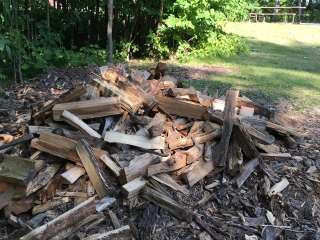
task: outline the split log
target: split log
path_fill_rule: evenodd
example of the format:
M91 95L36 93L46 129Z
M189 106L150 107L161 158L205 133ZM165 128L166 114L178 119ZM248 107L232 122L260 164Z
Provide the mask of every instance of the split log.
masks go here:
M162 137L157 137L150 139L144 136L130 135L117 132L109 131L110 132L106 132L104 139L107 142L112 143L116 143L125 144L138 147L145 149L165 149L165 139Z
M259 160L257 157L246 164L243 169L241 174L237 177L236 182L239 189L250 176L255 170L256 168L259 164Z
M114 97L106 98L102 97L92 100L82 101L65 103L57 104L53 107L53 119L56 121L62 121L61 117L64 110L68 111L77 116L81 119L87 119L103 117L117 115L121 114L123 112L120 106L120 100L118 97Z
M290 136L294 138L299 139L303 138L304 137L295 130L288 127L284 127L282 126L268 121L266 125L266 129L271 132L280 136Z
M149 131L152 137L154 137L161 136L161 135L164 130L164 126L166 121L166 117L165 115L161 113L157 113L151 121L145 128L145 129Z
M47 240L52 238L58 233L63 230L73 225L89 216L95 212L95 197L92 197L70 210L49 222L33 230L27 234L21 237L20 240Z
M89 136L97 138L101 138L102 136L97 132L91 128L83 121L78 117L70 112L66 110L64 110L61 117L62 117L62 119L71 125L78 129L82 132L89 135Z
M80 177L84 175L86 171L85 170L84 168L78 166L74 166L63 173L62 172L61 177L65 179L69 184L74 184Z
M101 156L100 159L108 168L110 170L111 170L116 177L120 177L121 170L121 166L120 168L107 154L105 154Z
M192 221L192 215L191 211L178 203L166 195L160 192L149 187L145 187L142 193L143 198L157 205L158 205L166 210L175 217L183 221L190 222Z
M226 99L226 103L224 111L224 119L223 123L222 136L220 141L218 145L214 148L213 153L213 158L215 158L217 162L216 163L220 166L225 166L227 159L228 149L231 136L233 129L235 113L235 109L239 92L238 90L229 90L227 93Z
M110 240L114 239L121 240L130 240L132 239L132 235L131 231L130 226L127 225L122 227L108 232L102 233L98 233L85 238L82 240Z
M244 106L247 107L254 108L254 112L259 115L265 116L267 118L271 118L273 114L270 110L255 102L254 102L247 98L243 97L238 97L237 102L237 106L240 107Z
M66 159L77 163L81 161L76 151L76 146L77 142L78 141L55 134L51 133L42 133L38 139L33 139L31 143L31 147L36 149L64 159ZM94 151L97 158L100 159L100 156L104 155L106 153L103 150L94 148Z
M172 97L176 97L182 99L186 97L190 100L195 102L199 102L198 96L198 92L196 90L189 88L170 88L168 91L168 95Z
M195 145L191 148L184 152L187 154L187 163L188 165L194 162L199 161L203 159L204 147L204 145L202 144L199 144Z
M182 177L191 188L194 185L209 174L213 169L214 171L214 162L210 161L206 162L207 161L199 161L199 163L193 167L190 171L183 174L182 173Z
M170 151L171 150L173 150L185 148L193 146L193 141L191 137L184 137L179 133L178 132L173 130L170 128L168 131L168 135L166 139L167 144L168 143Z
M108 214L113 225L115 229L120 228L121 226L120 222L117 216L112 210L108 210Z
M189 195L190 193L188 189L186 187L179 184L169 175L165 173L161 173L153 176L151 177L160 183L165 185L176 191L180 191L182 193L186 195Z
M26 196L28 196L37 191L43 187L46 186L59 170L61 168L61 164L59 163L55 163L49 165L45 168L41 170L40 171L36 176L36 177L32 179L32 180L28 185L26 191Z
M71 201L72 200L68 197L63 197L63 198L46 202L45 204L35 206L32 210L32 215L36 215L40 213L45 212L51 209L55 208L59 206L67 203Z
M130 198L139 194L140 191L144 188L147 183L148 182L141 177L140 177L133 180L122 186L122 189L125 195L129 198Z
M124 168L123 173L122 182L129 182L134 179L141 176L146 176L148 167L152 164L159 162L160 160L159 156L153 154L147 153L136 157L130 161L129 166Z
M177 152L173 155L172 159L156 164L152 165L149 166L147 172L148 172L148 176L152 176L159 173L163 173L172 172L180 169L186 166L187 164L187 157L185 153L181 152Z
M279 153L280 151L280 147L274 144L268 145L261 144L259 143L255 143L257 148L267 153Z
M166 113L188 118L198 119L204 119L207 114L207 109L201 105L191 102L180 100L173 98L160 96L156 96L156 101L161 109Z
M192 138L193 142L196 144L203 144L207 142L209 142L213 140L221 137L221 133L222 133L220 129L216 129L218 130L214 131L207 133L207 132L195 134L194 135Z
M2 154L0 154L0 180L2 180L11 183L17 184L22 186L26 186L36 173L35 164L35 162L31 160L15 156L11 156Z
M107 195L110 190L110 185L109 187L105 176L105 175L103 171L100 167L91 147L89 145L84 139L82 139L77 143L76 148L76 150L87 173L92 184L99 196L101 198Z

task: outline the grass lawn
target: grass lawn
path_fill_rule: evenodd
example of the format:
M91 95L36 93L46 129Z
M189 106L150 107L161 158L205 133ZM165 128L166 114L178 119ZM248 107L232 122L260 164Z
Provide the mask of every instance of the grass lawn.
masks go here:
M209 84L209 89L222 87L225 89L232 86L238 88L248 96L266 103L277 103L284 99L288 100L294 104L296 110L300 110L304 108L311 108L320 107L320 25L299 25L276 23L228 23L225 28L227 32L236 34L242 36L247 40L250 51L247 55L243 55L226 58L209 57L191 60L188 64L210 64L221 66L221 65L235 68L235 72L229 75L212 75L207 83ZM196 87L202 85L200 81L192 82Z

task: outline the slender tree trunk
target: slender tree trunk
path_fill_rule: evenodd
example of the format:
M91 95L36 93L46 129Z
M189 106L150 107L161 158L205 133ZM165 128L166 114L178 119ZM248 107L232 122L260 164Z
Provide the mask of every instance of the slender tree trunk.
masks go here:
M113 15L113 0L108 0L108 20L107 29L108 47L108 63L112 63L113 61L113 46L112 33Z
M50 30L50 4L49 0L47 0L47 26L49 32Z

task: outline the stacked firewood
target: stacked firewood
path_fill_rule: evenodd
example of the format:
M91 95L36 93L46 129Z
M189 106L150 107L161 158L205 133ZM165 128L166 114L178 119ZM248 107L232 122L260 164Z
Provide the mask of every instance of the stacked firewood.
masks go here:
M64 239L77 232L81 227L99 223L104 216L100 214L107 209L118 198L127 201L130 207L134 207L142 200L151 202L160 206L176 217L184 221L195 221L205 229L205 224L189 209L169 197L157 186L160 184L187 195L192 187L208 175L223 172L240 188L265 158L287 158L291 156L281 146L293 147L301 137L296 131L280 124L281 116L239 94L238 90L229 89L225 97L217 99L204 94L191 87L185 88L173 77L166 74L165 64L159 63L156 68L146 71L132 69L129 73L121 66L100 68L100 74L92 74L90 84L80 85L63 94L58 98L48 102L34 110L28 132L27 138L2 145L1 150L32 139L30 146L33 152L29 159L1 154L0 171L1 188L0 209L5 207L8 218L32 210L32 215L36 216L60 205L73 204L74 207L46 224L34 227L20 239ZM114 214L109 210L110 216L117 227L115 230L90 236L85 239L101 239L110 236L119 239L131 239L130 226L120 226ZM22 223L31 227L34 217L27 223Z

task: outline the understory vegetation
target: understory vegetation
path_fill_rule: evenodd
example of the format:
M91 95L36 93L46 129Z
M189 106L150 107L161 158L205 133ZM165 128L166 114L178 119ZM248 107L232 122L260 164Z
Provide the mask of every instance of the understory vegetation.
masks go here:
M50 0L46 1L34 0L3 0L0 4L0 81L12 80L16 82L20 82L50 68L57 67L68 67L99 64L106 64L107 60L106 40L107 36L107 1L103 0L91 1L69 0ZM218 56L230 56L246 50L245 45L240 38L223 32L222 23L226 21L239 21L245 19L254 1L248 0L162 0L158 1L126 0L114 1L113 37L115 46L114 58L123 61L135 57L150 57L158 59L168 58L174 56L182 60L191 55L203 55L209 52Z

